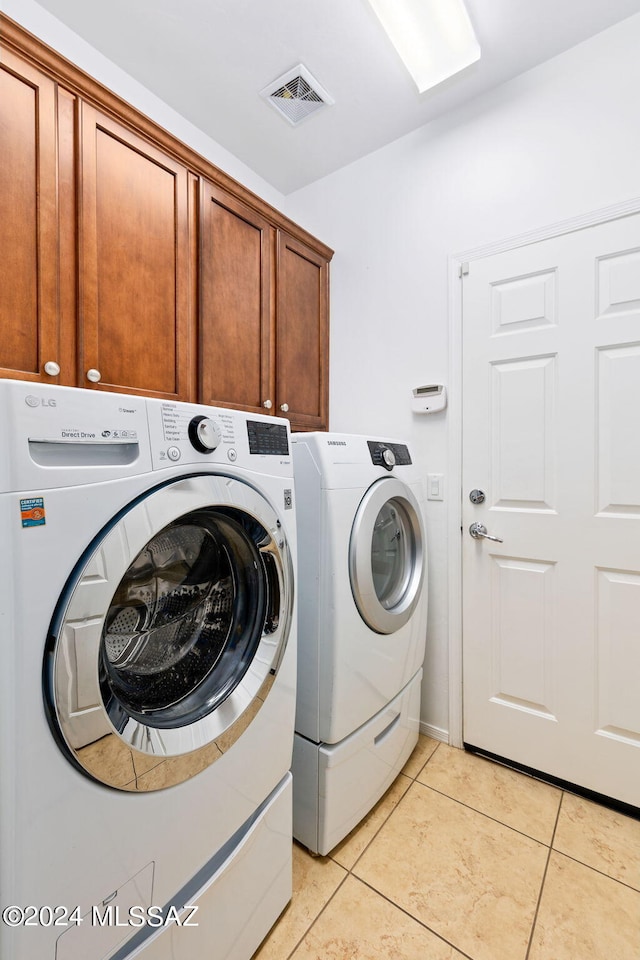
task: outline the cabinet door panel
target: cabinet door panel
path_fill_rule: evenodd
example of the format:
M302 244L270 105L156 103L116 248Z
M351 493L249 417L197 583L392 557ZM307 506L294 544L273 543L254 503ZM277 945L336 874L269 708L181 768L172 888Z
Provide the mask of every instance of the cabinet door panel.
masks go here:
M260 215L207 182L203 182L201 221L200 388L200 401L208 404L229 406L251 411L264 411L262 402L273 399L271 345L271 291L273 228Z
M79 385L92 386L85 378L88 368L100 370L102 388L188 399L189 291L189 233L187 171L180 164L87 105L83 105L82 151L83 155L83 191L81 268L81 299L83 339Z
M277 370L277 415L285 413L296 427L306 429L326 429L328 417L328 262L305 245L282 232L279 234L278 255ZM283 411L282 406L289 407Z
M43 364L49 360L58 361L57 278L56 182L55 85L52 81L6 50L2 50L0 69L0 247L4 280L0 285L0 376L33 380L52 379L43 374Z

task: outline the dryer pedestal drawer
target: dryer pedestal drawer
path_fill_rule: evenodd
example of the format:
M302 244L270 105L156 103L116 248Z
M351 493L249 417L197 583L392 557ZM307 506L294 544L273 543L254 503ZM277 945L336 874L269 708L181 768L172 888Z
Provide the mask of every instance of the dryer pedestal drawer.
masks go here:
M335 745L314 743L296 734L293 759L294 793L293 833L296 839L314 852L325 855L338 844L369 811L397 777L410 755L418 739L422 670L420 669L406 687L382 710L356 731Z

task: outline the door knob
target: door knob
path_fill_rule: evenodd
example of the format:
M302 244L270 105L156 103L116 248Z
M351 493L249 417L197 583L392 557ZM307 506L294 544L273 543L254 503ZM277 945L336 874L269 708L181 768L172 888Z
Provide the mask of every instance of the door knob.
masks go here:
M503 539L488 534L487 529L484 525L476 522L470 525L469 530L470 535L475 539L487 539L496 542L503 543Z
M284 403L280 405L280 410L285 413L289 411L289 405L286 403Z
M91 382L96 383L101 380L101 375L100 371L94 368L90 368L86 373L86 378Z
M44 370L46 374L53 377L59 375L60 371L60 367L58 363L54 361L49 361L44 364Z

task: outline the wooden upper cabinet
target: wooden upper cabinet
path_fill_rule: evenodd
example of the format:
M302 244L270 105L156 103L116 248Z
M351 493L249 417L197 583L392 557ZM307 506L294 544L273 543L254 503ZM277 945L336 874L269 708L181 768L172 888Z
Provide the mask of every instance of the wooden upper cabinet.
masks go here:
M289 417L294 429L326 429L328 425L328 272L332 251L154 123L0 14L0 376L210 404Z
M2 49L0 68L0 251L2 278L0 285L0 377L58 382L58 377L46 377L43 364L50 362L61 364L58 313L58 261L56 115L56 84L10 51Z
M277 273L276 414L287 416L291 421L293 429L322 430L328 427L329 267L327 259L302 242L281 231L278 236Z
M202 403L288 417L295 429L326 429L328 412L327 379L328 349L328 260L315 250L276 227L249 206L207 181L201 182L200 257L199 398Z
M256 412L266 412L265 403L274 406L272 297L275 229L260 214L204 179L201 184L200 257L199 388L199 401L206 404L231 407Z
M80 242L80 325L82 332L78 361L77 385L176 399L194 400L191 356L190 237L189 179L186 167L88 104L82 104L81 147L82 190Z

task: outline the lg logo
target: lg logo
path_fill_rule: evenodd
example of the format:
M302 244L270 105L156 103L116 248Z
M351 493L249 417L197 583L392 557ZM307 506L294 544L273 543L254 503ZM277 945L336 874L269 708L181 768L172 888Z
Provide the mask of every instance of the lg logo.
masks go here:
M25 403L29 406L33 408L40 406L49 407L56 407L57 405L56 400L52 399L43 398L41 399L32 395L28 395L25 399Z

